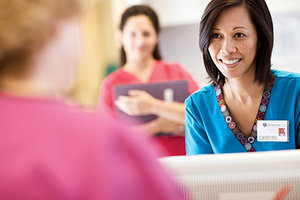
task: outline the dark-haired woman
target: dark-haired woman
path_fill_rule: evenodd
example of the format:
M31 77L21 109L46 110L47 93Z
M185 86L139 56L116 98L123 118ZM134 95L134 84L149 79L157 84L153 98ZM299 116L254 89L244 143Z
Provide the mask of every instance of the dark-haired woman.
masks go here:
M246 152L293 149L299 148L300 142L299 132L300 118L300 104L299 100L300 84L300 74L271 70L271 56L273 45L273 28L271 15L264 0L212 0L208 5L201 20L200 29L200 44L207 73L211 79L212 84L203 88L189 97L186 101L186 146L188 155L219 153ZM277 137L279 127L289 131L287 137L283 138Z
M121 55L121 67L106 78L102 84L99 106L99 110L115 115L115 104L128 115L141 115L154 114L159 117L154 120L141 126L152 135L159 133L175 133L171 136L161 135L157 138L166 151L167 155L185 155L185 149L184 129L185 117L184 103L166 103L162 100L156 99L144 91L131 91L129 97L119 97L115 103L114 92L115 85L135 83L145 83L178 80L187 80L190 95L198 89L197 83L187 71L180 64L172 64L161 61L161 57L159 52L158 45L159 22L156 14L150 7L142 5L129 7L124 13L121 18L120 27L122 44Z

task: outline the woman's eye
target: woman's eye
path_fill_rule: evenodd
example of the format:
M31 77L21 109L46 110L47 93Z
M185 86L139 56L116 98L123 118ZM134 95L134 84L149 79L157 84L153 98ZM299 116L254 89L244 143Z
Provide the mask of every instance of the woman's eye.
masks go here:
M245 34L241 33L237 33L236 32L235 37L240 38L245 37Z
M221 37L220 34L217 33L213 33L211 36L211 38L220 38Z
M150 33L149 32L145 32L143 35L147 37L151 36L150 35Z

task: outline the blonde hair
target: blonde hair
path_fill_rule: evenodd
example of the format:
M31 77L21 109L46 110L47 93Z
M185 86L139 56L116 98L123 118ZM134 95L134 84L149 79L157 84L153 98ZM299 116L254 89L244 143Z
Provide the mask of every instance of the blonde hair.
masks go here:
M55 24L59 21L78 16L81 10L82 6L81 0L0 0L0 77L7 73L11 73L20 74L24 73L32 58L55 33Z

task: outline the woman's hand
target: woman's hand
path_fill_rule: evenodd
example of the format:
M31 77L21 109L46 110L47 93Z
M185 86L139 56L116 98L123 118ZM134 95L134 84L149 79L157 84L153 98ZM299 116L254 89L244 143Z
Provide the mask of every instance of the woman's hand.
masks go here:
M115 103L117 107L128 115L137 116L152 114L156 115L160 117L178 124L185 125L185 112L184 103L174 102L166 102L162 100L155 98L145 91L141 90L129 90L129 96L119 96Z
M130 90L128 94L130 95L128 96L119 96L115 103L118 108L124 112L129 115L135 116L139 116L144 115L153 114L151 111L154 103L156 100L155 98L145 91L141 90Z

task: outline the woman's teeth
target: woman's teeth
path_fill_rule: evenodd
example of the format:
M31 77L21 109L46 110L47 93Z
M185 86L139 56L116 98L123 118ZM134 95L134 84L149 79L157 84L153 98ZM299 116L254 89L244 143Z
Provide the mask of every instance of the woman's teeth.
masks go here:
M220 60L225 64L234 64L240 61L242 59L237 59L233 60Z

